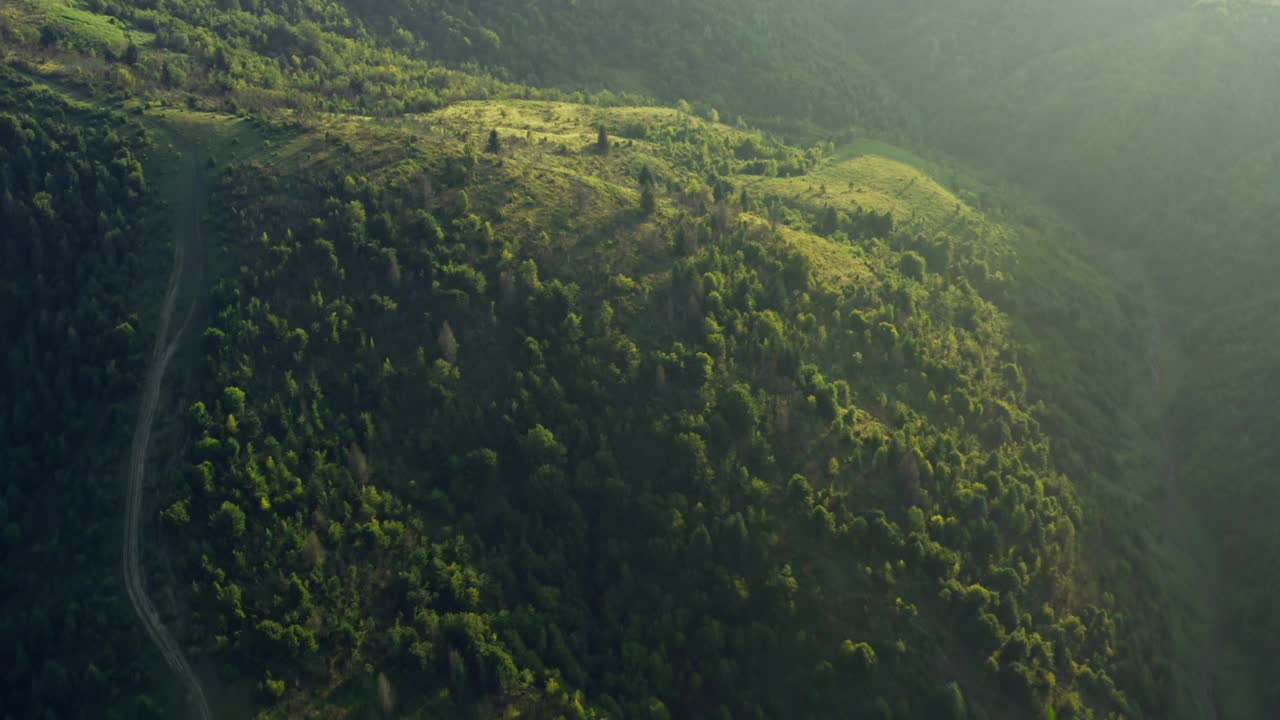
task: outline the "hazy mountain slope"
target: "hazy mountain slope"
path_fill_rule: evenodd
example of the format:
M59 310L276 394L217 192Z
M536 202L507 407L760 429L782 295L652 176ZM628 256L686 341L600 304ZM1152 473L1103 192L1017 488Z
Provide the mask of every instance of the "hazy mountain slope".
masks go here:
M1169 334L1169 382L1177 383L1171 415L1178 429L1178 461L1221 545L1213 550L1224 568L1221 619L1228 643L1243 649L1246 659L1223 658L1224 716L1274 714L1277 700L1260 678L1272 675L1273 603L1256 587L1274 582L1276 533L1268 519L1277 481L1269 445L1256 439L1274 427L1269 417L1277 386L1270 370L1279 361L1280 333L1268 308L1277 256L1271 242L1275 217L1275 142L1272 119L1280 107L1280 76L1275 29L1280 17L1270 4L1236 2L1151 6L1121 2L1077 14L1074 7L1046 5L1025 13L1008 12L1004 4L974 2L923 7L884 3L864 3L877 31L859 35L863 56L881 69L908 100L935 110L935 137L954 152L1028 185L1114 246L1135 248L1149 268ZM1016 49L1017 43L994 41L994 29L1003 26L1035 47ZM1057 13L1071 13L1073 24L1052 21ZM1090 32L1075 32L1075 25L1093 26Z
M468 0L351 0L347 2L238 0L143 3L126 0L90 0L85 7L132 24L137 42L168 50L137 69L173 88L208 84L240 106L258 108L305 103L388 112L430 110L466 85L492 93L497 83L481 80L488 71L523 84L524 92L554 95L556 90L641 94L672 103L683 98L704 112L717 107L729 120L739 115L787 128L864 126L901 134L913 122L889 89L858 58L845 36L828 22L831 6L824 0L779 5L762 0L637 3L611 0L525 4ZM120 26L95 21L68 0L16 0L9 22L24 18L43 42L120 56L126 43ZM469 69L466 76L426 68L425 61ZM304 97L285 91L301 87L317 92Z
M1196 200L1199 193L1214 193L1210 179L1268 140L1266 119L1276 108L1273 11L1236 5L1184 7L1177 4L1105 3L1096 9L1036 4L1019 12L980 2L923 7L863 2L849 25L863 44L865 56L879 67L912 102L931 109L938 139L949 149L1012 180L1028 183L1099 232L1151 236L1150 224L1160 227L1158 214Z
M639 3L616 0L567 1L521 4L480 0L360 0L347 6L380 34L405 43L410 36L426 43L426 51L435 57L501 69L514 80L531 85L638 92L672 102L682 98L703 108L716 107L728 118L741 114L788 125L814 121L828 127L867 126L896 130L909 121L886 86L862 64L848 41L828 21L832 5L822 0L803 0L783 5L766 1L672 0Z

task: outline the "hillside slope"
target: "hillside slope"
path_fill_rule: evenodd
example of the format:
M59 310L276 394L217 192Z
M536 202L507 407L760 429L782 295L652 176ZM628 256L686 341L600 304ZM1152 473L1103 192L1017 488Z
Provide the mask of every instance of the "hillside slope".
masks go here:
M280 715L376 706L433 716L524 712L611 716L954 716L1016 717L1050 708L1077 717L1141 713L1118 684L1139 682L1111 615L1079 562L1084 519L1070 482L1056 468L1029 399L1009 318L982 293L1000 293L1021 235L956 200L918 171L882 157L824 159L820 148L806 154L812 180L860 171L859 184L889 195L906 176L953 207L935 226L922 198L918 237L896 228L889 205L846 206L831 218L764 179L743 175L764 157L789 157L797 151L669 110L487 101L388 122L333 116L228 176L222 192L230 273L216 291L217 318L205 336L208 383L192 410L188 482L164 515L187 547L202 640L262 688Z
M1275 26L1280 20L1274 2L1151 3L1101 3L1084 13L1074 6L1023 6L1011 13L1009 3L985 2L924 6L870 0L846 24L858 37L861 56L877 66L906 99L934 111L933 136L946 148L1032 189L1090 229L1103 246L1130 248L1151 278L1153 306L1170 336L1164 353L1172 402L1155 404L1176 430L1175 459L1191 489L1214 546L1207 551L1208 565L1222 565L1219 619L1208 618L1209 633L1225 638L1225 665L1219 673L1224 716L1271 716L1280 710L1280 700L1265 679L1274 673L1275 612L1269 594L1257 590L1280 576L1275 560L1278 537L1270 520L1276 483L1272 445L1257 439L1272 430L1280 331L1269 309L1277 262L1271 240L1277 215L1273 189L1278 175L1272 117L1280 103ZM1025 42L994 42L999 33ZM1053 22L1065 13L1072 22Z
M120 527L114 513L102 509L124 507L117 482L128 443L127 428L142 375L149 323L145 311L155 287L146 279L162 265L163 248L149 246L141 238L162 232L161 213L150 192L153 166L145 173L141 162L152 142L142 127L121 114L70 101L34 86L0 66L0 271L0 322L11 341L3 356L4 378L0 388L0 555L8 571L0 582L0 630L5 669L0 687L0 707L12 717L88 716L85 708L113 707L112 717L143 717L157 704L148 694L145 659L135 655L131 616L114 572Z
M954 169L868 139L798 148L740 122L719 124L710 104L744 102L743 88L703 83L699 114L614 94L540 89L437 63L430 46L368 20L368 8L317 3L163 4L21 0L0 14L6 62L142 116L183 115L226 131L208 152L221 177L210 202L217 231L207 328L189 350L193 383L182 387L182 426L167 440L158 524L169 567L154 574L198 667L215 669L214 712L239 717L247 701L264 717L1071 717L1173 717L1187 705L1185 652L1138 466L1152 446L1134 409L1146 393L1143 310L1123 283L1074 250L1081 240L1053 216L966 180ZM788 52L763 57L807 78L834 77L832 65L807 66ZM866 89L855 81L828 100L837 117ZM173 714L149 699L138 712L119 696L111 712ZM648 78L627 87L666 96ZM801 125L817 116L799 109L785 120ZM767 15L744 27L767 35Z

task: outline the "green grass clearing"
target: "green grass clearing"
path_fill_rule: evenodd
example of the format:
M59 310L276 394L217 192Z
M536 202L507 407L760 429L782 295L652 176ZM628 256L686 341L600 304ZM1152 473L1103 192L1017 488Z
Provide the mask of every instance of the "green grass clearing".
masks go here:
M154 41L154 34L130 29L119 19L91 12L84 9L71 0L17 0L5 14L6 18L17 21L18 25L28 27L28 33L33 30L38 34L44 27L52 27L62 34L61 41L78 49L99 52L108 51L117 54L123 52L131 38L140 45Z
M829 206L848 211L860 208L871 211L892 213L897 221L931 234L942 232L964 239L979 238L1002 245L1007 242L1008 230L969 205L924 172L902 161L876 154L863 154L841 147L833 159L819 166L804 176L784 178L763 178L739 175L736 180L756 196L774 195L809 207L819 208Z

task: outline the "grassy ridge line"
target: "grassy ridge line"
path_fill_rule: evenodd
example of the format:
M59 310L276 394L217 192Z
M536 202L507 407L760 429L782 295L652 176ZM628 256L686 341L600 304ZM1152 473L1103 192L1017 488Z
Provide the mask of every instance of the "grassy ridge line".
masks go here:
M116 57L123 55L131 41L140 47L150 45L155 39L154 33L130 26L118 18L89 11L70 0L13 0L0 7L0 37L7 32L21 43L30 44L49 42L61 43L77 50Z
M577 180L613 197L592 205L579 217L584 226L604 219L590 212L617 205L634 205L639 195L632 178L642 165L661 175L688 175L665 158L661 146L643 139L623 139L626 160L620 163L581 152L594 144L600 124L616 129L678 125L713 131L736 143L759 134L713 123L668 108L654 107L595 108L565 103L529 101L463 102L431 114L407 118L409 125L443 137L453 133L452 146L478 145L490 128L517 142L551 145L530 155L523 151L505 159L517 177L529 173L541 183L551 184L543 195L529 197L524 204L532 216L523 219L531 228L557 225L537 209L555 207ZM1007 253L1008 228L991 221L919 168L931 164L911 153L886 143L861 141L837 147L833 157L799 178L767 178L739 175L732 179L759 198L775 197L815 208L827 206L889 213L926 233L956 232L1000 256ZM810 256L819 275L830 282L872 282L872 274L853 248L803 230L780 225L782 236ZM627 251L612 243L609 249Z
M776 195L816 208L829 206L844 209L861 208L871 211L892 213L897 220L928 233L960 231L967 239L981 238L983 244L997 248L1006 243L1007 230L986 217L910 161L914 156L882 144L856 143L838 148L834 159L819 166L805 176L793 178L738 178L745 186L762 195Z

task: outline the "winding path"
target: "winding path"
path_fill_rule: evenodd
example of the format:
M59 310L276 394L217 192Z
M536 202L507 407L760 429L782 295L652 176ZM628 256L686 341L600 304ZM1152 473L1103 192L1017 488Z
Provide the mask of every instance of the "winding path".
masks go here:
M130 602L152 642L161 652L166 662L187 687L194 716L202 720L212 720L212 715L202 685L173 635L164 625L146 590L141 558L142 550L141 529L145 473L152 428L159 401L162 383L168 364L178 349L183 334L195 313L197 303L194 298L181 325L170 334L174 311L183 287L203 273L203 261L193 251L203 245L200 224L205 198L204 179L197 154L185 151L175 182L181 187L189 187L191 195L189 202L173 203L174 262L156 330L156 342L144 381L140 407L130 449L123 552L123 574ZM192 150L178 144L184 150Z

